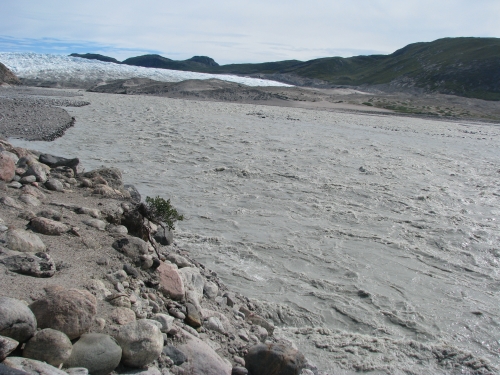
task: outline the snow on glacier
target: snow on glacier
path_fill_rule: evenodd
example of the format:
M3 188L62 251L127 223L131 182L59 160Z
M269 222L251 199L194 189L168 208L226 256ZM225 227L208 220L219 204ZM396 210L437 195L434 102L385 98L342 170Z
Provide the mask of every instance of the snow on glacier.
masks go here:
M178 82L190 79L209 79L214 78L226 81L238 83L250 86L291 86L286 84L269 80L229 75L200 73L154 68L137 67L68 56L48 54L26 53L0 53L0 61L15 73L19 78L64 81L71 80L94 81L106 81L118 79L126 79L135 77L151 79L166 82Z

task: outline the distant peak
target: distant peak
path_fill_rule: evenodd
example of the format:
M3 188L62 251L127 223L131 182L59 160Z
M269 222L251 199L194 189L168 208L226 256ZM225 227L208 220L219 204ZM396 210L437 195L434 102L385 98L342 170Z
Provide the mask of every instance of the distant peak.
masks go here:
M190 61L195 62L209 66L219 66L219 64L215 62L215 60L209 57L205 56L193 56L193 57L185 61Z

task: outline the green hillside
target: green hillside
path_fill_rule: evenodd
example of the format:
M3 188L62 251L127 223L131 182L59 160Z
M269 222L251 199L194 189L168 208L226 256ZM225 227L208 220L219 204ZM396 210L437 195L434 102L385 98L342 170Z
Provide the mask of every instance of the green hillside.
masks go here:
M431 42L411 44L389 55L356 56L351 58L331 57L311 60L305 62L293 60L255 64L233 64L219 66L212 58L196 56L189 60L177 61L157 55L148 55L131 58L121 62L130 65L199 72L247 75L272 75L271 79L280 80L280 74L283 80L293 78L321 80L328 84L357 86L362 85L389 84L397 88L413 87L422 88L428 91L489 100L500 100L500 38L463 38L444 38Z

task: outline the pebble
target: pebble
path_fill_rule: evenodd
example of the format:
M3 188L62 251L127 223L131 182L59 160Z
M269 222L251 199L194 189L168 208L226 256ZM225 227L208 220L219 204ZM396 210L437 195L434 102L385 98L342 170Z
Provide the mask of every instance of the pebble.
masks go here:
M23 186L22 185L20 182L14 181L10 183L7 186L11 188L18 189L19 189Z
M30 194L22 194L19 198L20 201L28 205L36 207L40 206L42 204L40 200Z
M19 343L19 342L9 337L1 336L0 334L0 362L1 362L11 353L18 347ZM0 375L2 372L0 368L0 370Z
M49 190L61 192L64 190L64 187L63 183L59 180L54 178L50 178L44 183L45 187Z
M88 219L81 221L85 224L91 227L93 227L99 230L104 231L106 228L107 223L101 220L97 219Z
M3 197L1 198L0 199L0 203L4 204L6 206L17 209L22 209L23 207L21 204L12 198L10 197Z
M31 220L30 223L31 228L40 233L48 235L60 235L69 231L71 227L67 225L60 222L49 219L42 217L36 217Z

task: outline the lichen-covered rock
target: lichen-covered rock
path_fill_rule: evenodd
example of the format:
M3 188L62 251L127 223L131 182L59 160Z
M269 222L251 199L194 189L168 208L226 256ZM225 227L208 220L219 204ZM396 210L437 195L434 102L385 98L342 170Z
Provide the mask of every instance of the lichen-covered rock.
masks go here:
M163 348L163 336L159 328L151 321L142 319L121 327L114 336L118 343L122 349L122 362L127 366L138 368L142 367L153 361L159 357Z
M95 297L87 291L75 289L68 289L58 286L45 287L46 296L32 303L30 307L36 317L39 328L52 328L60 331L66 334L71 340L77 338L82 334L88 332L97 311L97 302Z
M67 335L54 329L47 328L38 332L27 342L23 352L23 357L45 362L53 366L57 367L65 362L70 357L73 347Z
M108 185L115 189L123 189L122 175L121 171L117 168L103 168L91 171L90 171L83 174L83 177L88 178L92 180L99 176L105 180Z
M302 369L305 367L306 363L305 357L297 350L283 344L266 344L260 343L250 348L245 358L245 366L251 374L270 375L299 375Z
M34 253L43 252L46 250L46 246L40 238L40 237L33 233L20 229L10 229L6 235L6 245L9 249L17 251L24 252Z
M13 298L5 297L0 297L0 335L9 337L21 343L23 343L33 336L37 328L37 322L35 316L29 308L21 301Z
M95 375L106 375L113 371L119 364L122 356L122 349L112 337L106 334L92 333L82 335L80 339L74 344L71 356L64 365L68 367L82 367L87 368L90 374Z

